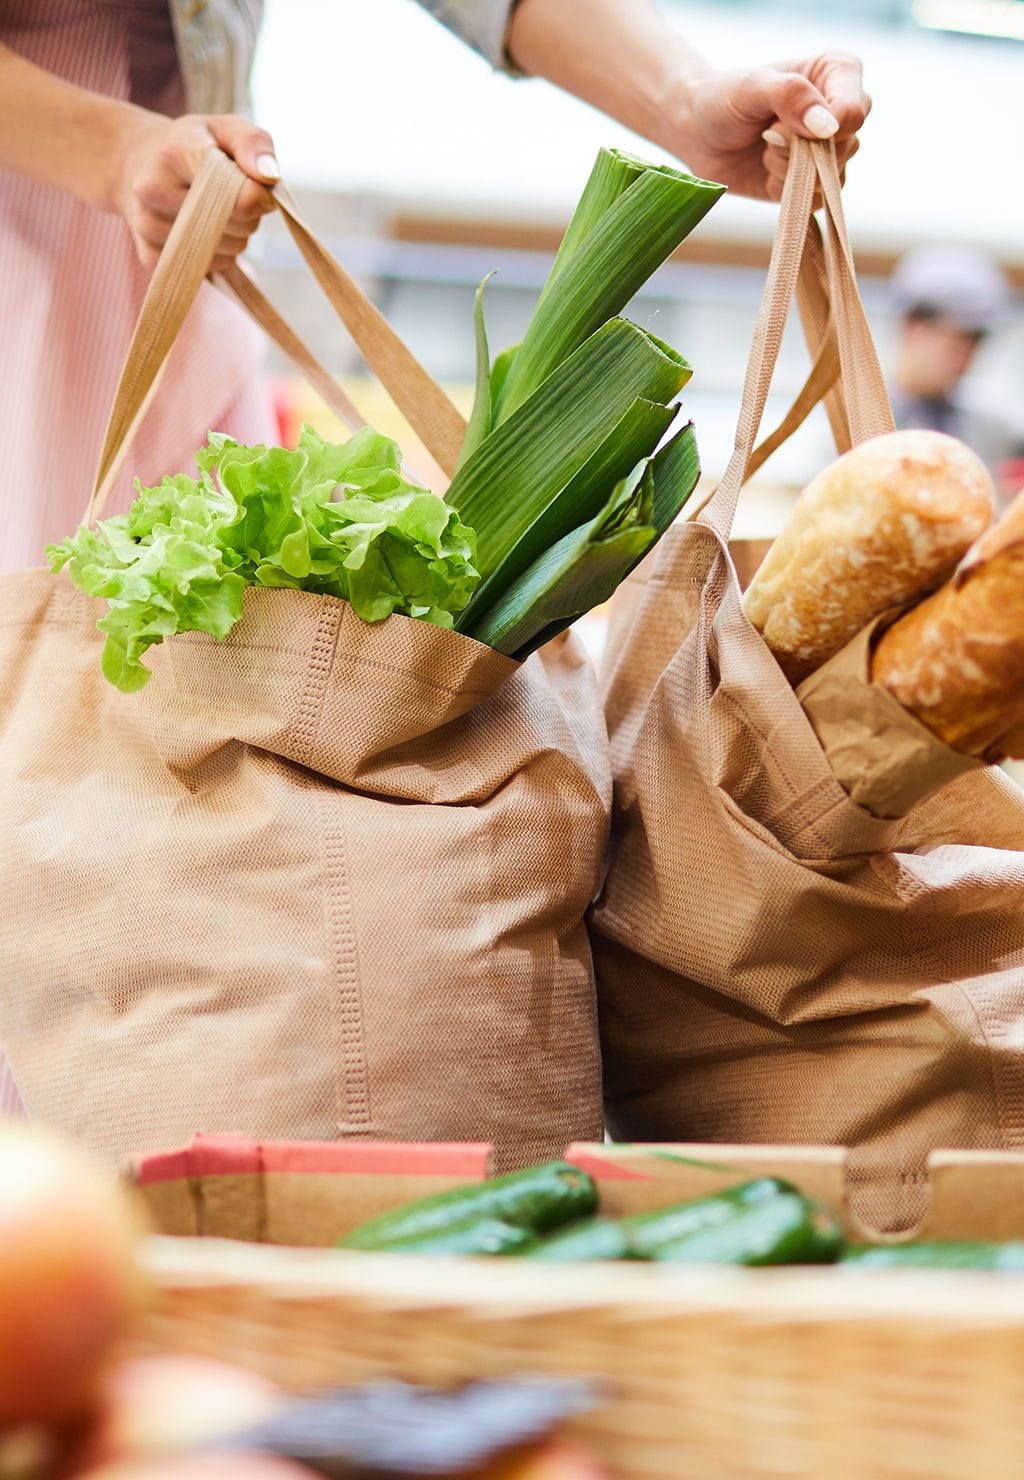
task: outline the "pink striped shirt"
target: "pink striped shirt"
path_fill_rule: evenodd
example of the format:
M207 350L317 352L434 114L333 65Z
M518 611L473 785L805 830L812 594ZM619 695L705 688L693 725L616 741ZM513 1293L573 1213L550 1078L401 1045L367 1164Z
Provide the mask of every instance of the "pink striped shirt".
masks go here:
M0 425L4 430L0 515L0 572L43 563L44 546L73 531L87 503L107 417L146 281L122 219L96 211L55 189L0 171L0 323L4 331L0 360ZM158 397L138 433L110 507L114 513L130 502L132 477L155 482L166 472L186 470L212 427L253 442L273 436L272 412L261 372L261 337L241 311L205 285L174 350ZM0 41L48 71L84 87L174 116L185 107L167 0L0 0ZM10 1068L0 1055L0 1113L16 1113L22 1108Z

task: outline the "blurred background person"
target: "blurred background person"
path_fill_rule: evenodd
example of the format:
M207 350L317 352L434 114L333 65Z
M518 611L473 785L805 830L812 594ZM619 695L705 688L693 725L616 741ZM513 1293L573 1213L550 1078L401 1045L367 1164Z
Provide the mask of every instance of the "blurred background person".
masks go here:
M1013 462L1024 453L1024 432L970 396L968 377L982 345L1009 318L1010 294L1006 279L995 261L983 252L964 245L925 244L910 251L897 264L890 285L898 332L890 389L897 426L937 430L959 438L973 448L988 465L998 485Z

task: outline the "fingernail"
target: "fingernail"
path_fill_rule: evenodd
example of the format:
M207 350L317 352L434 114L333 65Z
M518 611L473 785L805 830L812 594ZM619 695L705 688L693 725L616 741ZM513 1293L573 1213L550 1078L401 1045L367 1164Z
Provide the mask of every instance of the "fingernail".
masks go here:
M763 131L762 138L768 144L784 149L789 149L789 139L779 131L772 128Z
M278 180L282 177L277 161L274 156L270 154L263 154L256 159L256 167L259 173L267 179Z
M839 128L839 123L835 116L825 107L821 105L813 105L803 117L803 125L813 136L819 139L829 139L837 133Z

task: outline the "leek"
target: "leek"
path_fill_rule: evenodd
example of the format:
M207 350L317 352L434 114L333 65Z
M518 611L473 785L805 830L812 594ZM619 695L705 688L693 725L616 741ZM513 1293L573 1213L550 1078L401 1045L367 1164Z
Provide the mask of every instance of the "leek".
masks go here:
M467 624L473 638L521 661L592 608L608 600L679 513L699 481L699 464L692 424L688 423L656 456L646 460L617 483L601 513L545 550L524 574L512 584L476 625ZM459 628L468 630L464 619Z
M639 458L653 452L675 418L677 406L666 407L650 400L637 399L628 408L558 495L536 519L530 529L530 547L542 552L563 535L568 519L582 520L597 515L607 500L608 492L632 471ZM463 613L463 630L472 630L476 616L494 602L520 574L527 562L519 543L478 588L479 601Z
M476 347L476 379L473 409L459 455L459 468L465 463L490 432L492 423L492 395L488 339L484 310L484 292L493 272L483 279L475 295L474 310L474 323Z
M690 424L660 449L679 408L674 400L693 372L680 354L647 331L617 316L636 291L713 205L723 187L613 150L601 150L522 341L490 361L482 283L475 302L476 395L466 440L447 499L465 525L475 530L480 584L457 620L458 630L515 658L523 658L595 605L607 600L680 512L700 473Z
M621 319L611 319L570 356L516 412L491 433L456 473L447 495L448 502L477 534L477 567L485 583L501 565L508 579L522 571L541 553L541 541L532 530L538 518L556 503L564 532L596 512L572 480L636 399L668 403L692 375L684 359L635 325Z
M494 418L497 425L507 419L560 363L608 319L618 313L704 216L722 193L722 187L662 166L645 166L615 151L602 151L556 260L533 317L503 385Z

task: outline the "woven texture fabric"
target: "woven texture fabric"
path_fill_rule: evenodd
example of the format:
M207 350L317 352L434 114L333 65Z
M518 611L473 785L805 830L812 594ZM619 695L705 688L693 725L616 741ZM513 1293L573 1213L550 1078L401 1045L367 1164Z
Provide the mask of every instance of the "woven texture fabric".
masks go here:
M38 182L0 170L0 320L5 338L0 363L0 419L5 435L5 489L0 517L0 573L42 563L45 545L72 533L88 501L107 414L149 276L137 260L125 222ZM165 392L143 420L132 443L131 466L113 487L110 512L121 512L131 501L133 475L153 483L170 469L188 471L211 426L250 443L272 437L275 423L262 371L263 351L254 326L209 286L204 286L182 329L164 382ZM91 90L173 116L186 110L172 24L166 0L1 0L0 41L46 71ZM22 1109L13 1078L0 1052L0 1115ZM209 16L187 26L189 39L206 37L201 49L211 56ZM228 25L227 7L219 7L218 33ZM256 0L245 0L236 11L252 8Z
M583 915L600 882L610 797L603 718L589 661L569 636L522 667L464 637L399 617L369 627L341 601L294 592L249 593L244 619L224 644L190 633L152 651L154 678L141 694L123 696L100 676L100 609L62 578L31 571L5 577L0 622L0 976L0 1030L30 1115L70 1132L113 1161L131 1150L180 1142L201 1129L263 1137L493 1140L501 1168L560 1154L568 1141L601 1133L600 1082L593 976Z
M775 359L769 341L777 336L797 270L791 250L802 207L785 216L755 347L734 465L700 522L675 528L618 601L608 653L607 706L615 781L614 860L593 918L609 1127L624 1139L849 1145L855 1208L870 1225L888 1230L911 1226L924 1211L926 1160L934 1147L1020 1147L1024 1140L1024 795L998 772L975 772L961 778L898 822L878 822L855 805L838 784L799 702L759 635L747 622L726 538ZM852 276L831 242L832 307L854 442L872 434L886 418ZM841 218L830 221L830 234L844 238Z

